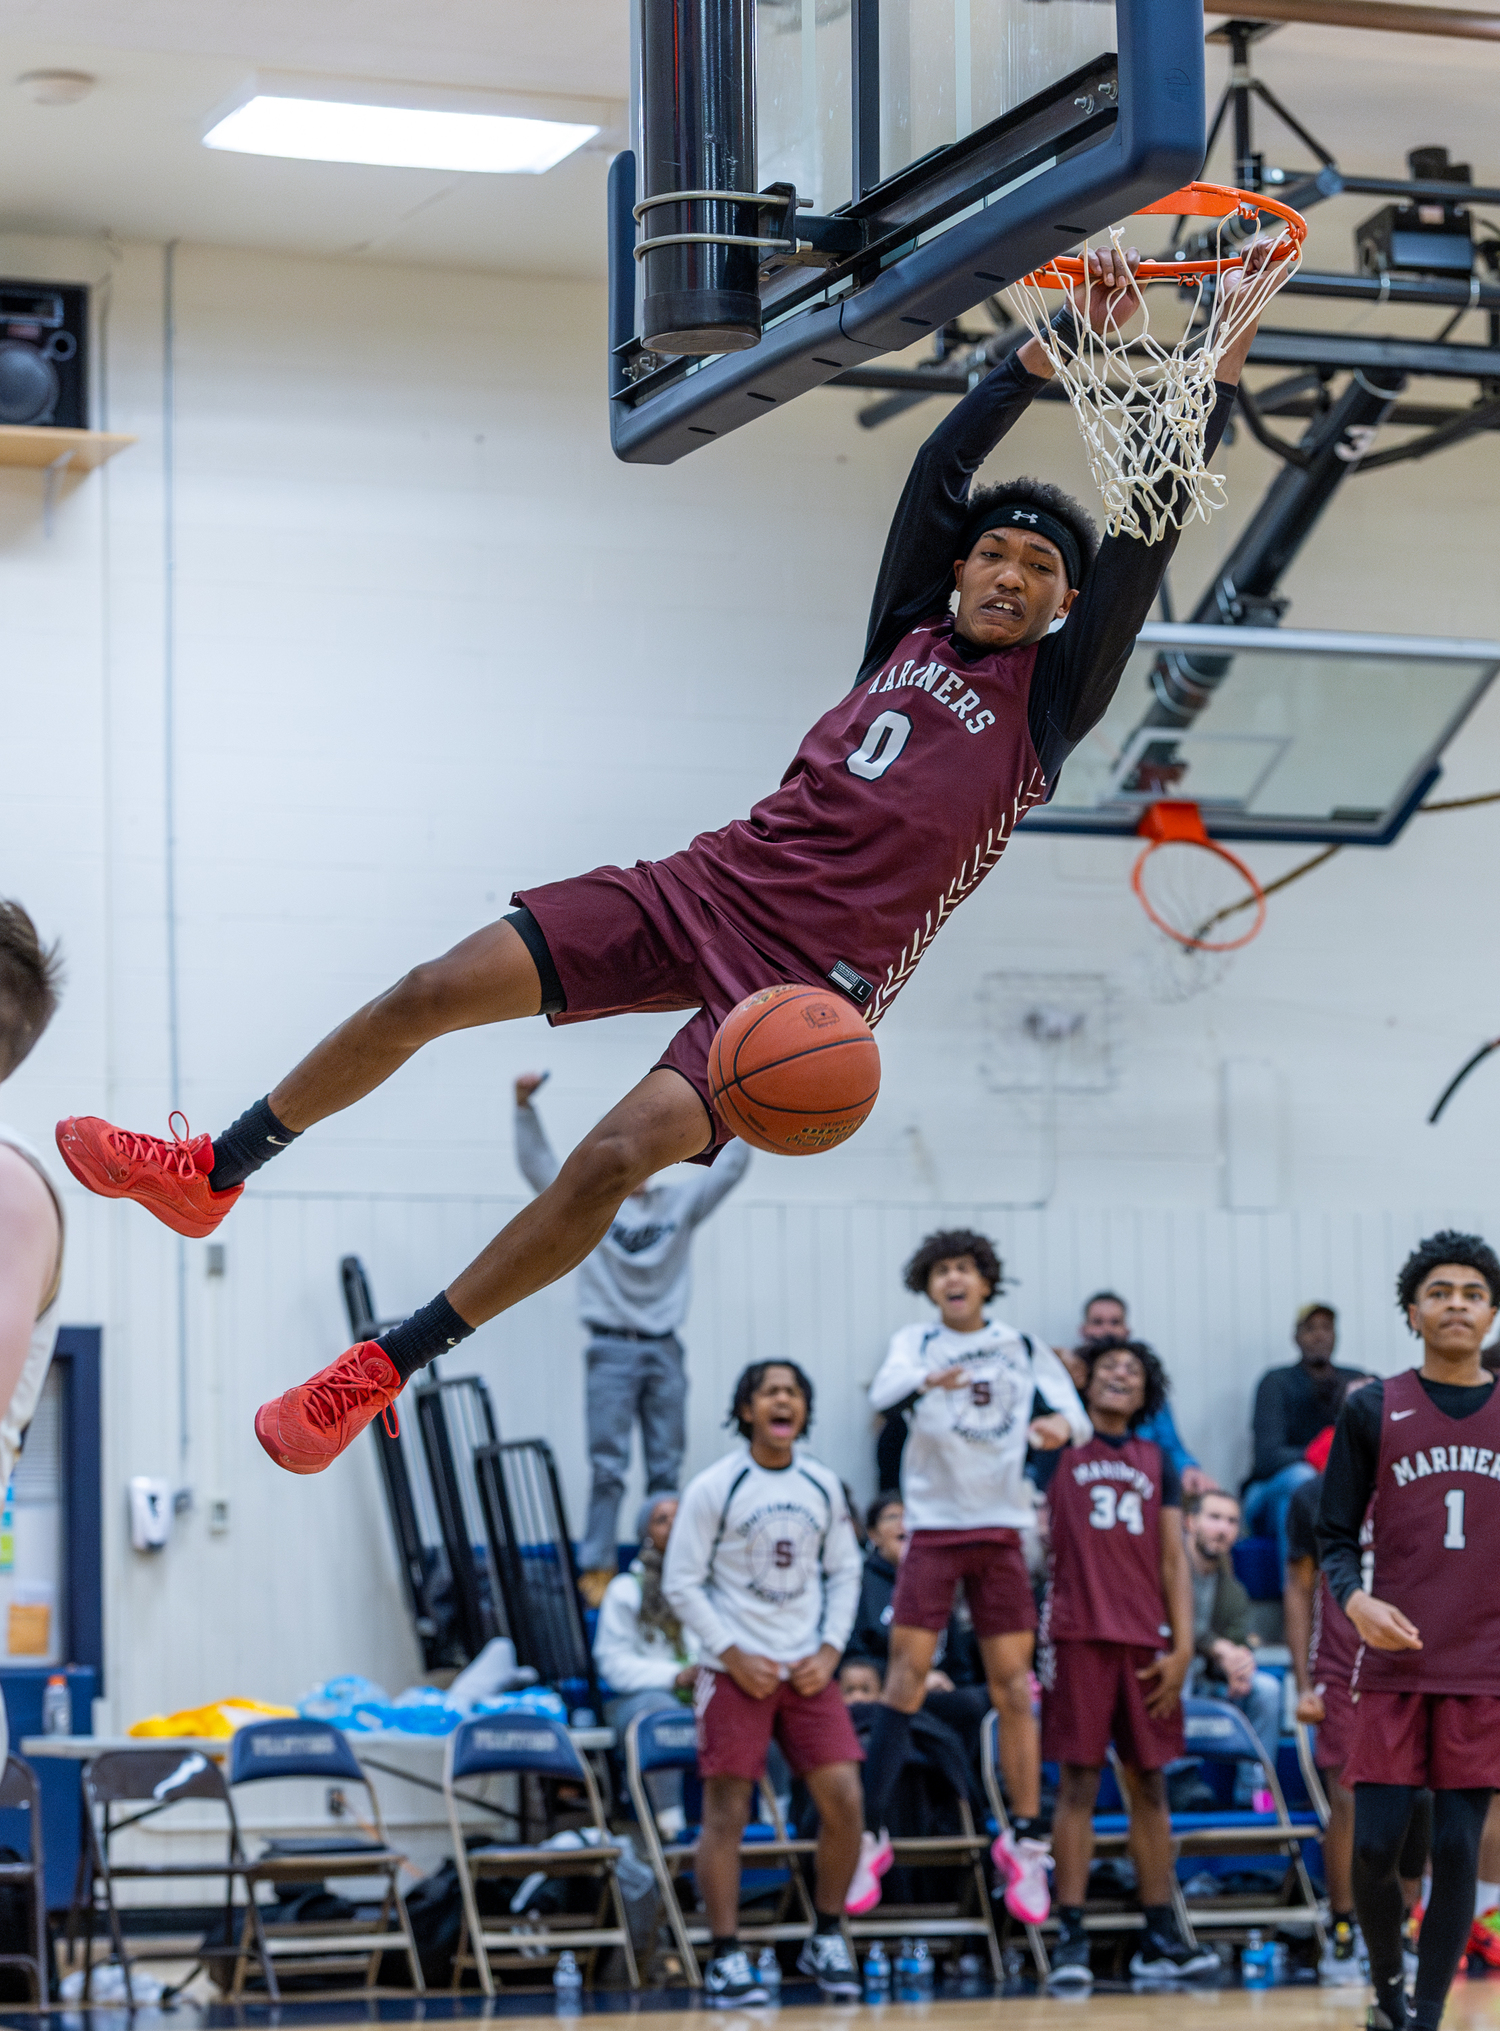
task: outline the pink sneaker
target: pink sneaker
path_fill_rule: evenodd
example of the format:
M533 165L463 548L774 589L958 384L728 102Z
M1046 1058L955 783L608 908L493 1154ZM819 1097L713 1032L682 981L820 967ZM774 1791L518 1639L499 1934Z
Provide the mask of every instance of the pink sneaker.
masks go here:
M846 1911L852 1915L862 1915L875 1908L881 1900L880 1878L892 1867L893 1851L889 1836L883 1829L878 1837L867 1830L862 1834L859 1858L845 1901Z
M997 1871L1005 1884L1004 1901L1012 1916L1026 1924L1042 1924L1051 1912L1048 1873L1052 1865L1051 1851L1045 1842L1024 1838L1018 1842L1008 1828L992 1843L991 1856Z

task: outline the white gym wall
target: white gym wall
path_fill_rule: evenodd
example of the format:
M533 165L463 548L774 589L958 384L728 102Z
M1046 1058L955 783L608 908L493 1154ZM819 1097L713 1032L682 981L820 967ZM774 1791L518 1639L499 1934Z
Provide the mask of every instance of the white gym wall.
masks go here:
M170 580L164 423L164 254L158 245L0 236L0 273L93 282L100 319L99 422L141 440L95 477L63 485L48 535L38 474L0 472L0 627L7 706L0 884L66 945L69 988L55 1025L0 1100L0 1113L48 1147L56 1116L89 1111L160 1133L171 1101L166 750L172 745L179 1095L195 1131L220 1128L360 1000L506 907L511 888L674 849L771 788L809 723L853 676L888 513L937 402L872 434L854 421L863 396L823 392L670 470L616 466L605 429L603 289L596 284L182 246L175 252ZM1153 999L1152 937L1128 890L1129 844L1024 837L948 928L880 1029L885 1088L873 1121L846 1149L806 1162L762 1158L701 1240L690 1346L693 1471L715 1455L728 1385L742 1360L788 1351L819 1383L818 1449L867 1496L874 1462L861 1394L891 1329L917 1309L898 1282L903 1256L929 1226L976 1219L996 1234L1018 1282L1001 1311L1030 1330L1065 1339L1088 1290L1114 1283L1171 1366L1183 1432L1225 1479L1243 1475L1254 1378L1285 1357L1294 1307L1317 1296L1341 1308L1344 1358L1389 1371L1408 1357L1389 1296L1395 1267L1417 1234L1449 1217L1500 1227L1491 1176L1500 1076L1482 1071L1438 1131L1424 1126L1435 1093L1500 1015L1490 878L1500 814L1420 818L1390 852L1349 852L1272 903L1268 928L1210 994L1178 1004ZM338 1258L360 1253L387 1314L429 1298L521 1201L511 1150L511 1078L548 1065L543 1117L563 1147L653 1062L673 1018L547 1029L540 1023L449 1038L267 1171L223 1230L224 1277L145 1215L71 1192L66 1319L104 1326L109 1705L114 1722L232 1692L284 1699L340 1669L403 1685L417 1674L370 1446L310 1482L279 1474L252 1439L253 1408L345 1345ZM1494 634L1490 439L1347 486L1287 580L1297 624ZM566 1285L485 1329L447 1367L486 1375L504 1432L552 1440L576 1520L584 1497L580 1336ZM1243 436L1226 454L1233 509L1184 541L1175 587L1187 606L1270 476L1270 460ZM1035 1000L1087 1008L1086 1043L1050 1110L1011 1019ZM164 1474L195 1497L162 1555L128 1549L124 1486L132 1473ZM1040 407L996 465L1087 486L1069 412ZM1500 701L1488 703L1452 752L1442 795L1500 789ZM1265 879L1300 855L1252 851ZM209 1533L212 1500L229 1501L228 1532Z

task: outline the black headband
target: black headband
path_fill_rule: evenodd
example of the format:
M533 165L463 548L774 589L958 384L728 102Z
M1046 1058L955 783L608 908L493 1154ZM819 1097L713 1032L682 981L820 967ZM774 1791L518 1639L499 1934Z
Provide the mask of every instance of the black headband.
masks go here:
M997 528L1019 528L1049 540L1061 554L1070 587L1078 587L1083 574L1081 553L1076 535L1062 521L1043 510L1015 503L1005 503L991 507L982 506L972 511L965 530L966 557L986 531Z

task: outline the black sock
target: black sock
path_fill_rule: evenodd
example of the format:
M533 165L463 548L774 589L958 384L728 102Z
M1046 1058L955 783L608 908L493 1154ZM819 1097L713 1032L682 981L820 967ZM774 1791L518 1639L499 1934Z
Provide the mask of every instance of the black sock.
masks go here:
M1073 1938L1084 1933L1084 1906L1057 1906L1056 1909L1062 1937Z
M1355 1922L1355 1913L1352 1907L1347 1911L1330 1910L1330 1924L1335 1925L1345 1923L1352 1926Z
M842 1927L843 1913L837 1912L832 1914L815 1911L815 1934L820 1937L839 1933Z
M418 1370L476 1331L458 1315L442 1292L437 1297L400 1324L381 1334L375 1342L394 1364L404 1383Z
M739 1943L736 1934L720 1938L715 1936L712 1941L711 1958L717 1959L733 1952L737 1949Z
M1010 1818L1010 1826L1014 1837L1018 1840L1032 1837L1036 1822L1033 1816L1016 1815L1012 1814Z
M867 1829L878 1835L887 1824L889 1799L908 1757L910 1749L910 1716L894 1707L882 1703L877 1705L867 1744L863 1772Z
M1170 1903L1142 1907L1147 1932L1158 1938L1165 1941L1176 1941L1178 1931L1175 1914Z
M219 1193L236 1187L293 1142L301 1132L288 1129L272 1112L268 1097L256 1102L213 1142L213 1166L210 1178L211 1189Z

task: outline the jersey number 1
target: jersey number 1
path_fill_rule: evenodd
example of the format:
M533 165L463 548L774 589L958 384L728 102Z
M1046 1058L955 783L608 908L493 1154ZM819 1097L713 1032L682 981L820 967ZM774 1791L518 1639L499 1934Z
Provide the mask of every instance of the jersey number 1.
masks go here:
M1447 1527L1443 1539L1443 1547L1447 1549L1464 1549L1466 1545L1464 1526L1465 1492L1462 1488L1453 1488L1445 1494L1444 1500L1447 1517Z

